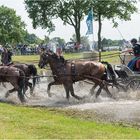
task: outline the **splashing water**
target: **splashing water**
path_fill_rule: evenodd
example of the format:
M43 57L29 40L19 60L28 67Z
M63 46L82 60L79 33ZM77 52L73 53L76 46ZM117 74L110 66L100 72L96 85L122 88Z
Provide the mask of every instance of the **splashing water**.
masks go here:
M62 85L56 86L52 86L51 90L52 96L53 97L48 97L47 90L47 86L49 82L53 80L52 77L48 77L50 78L43 78L41 79L41 83L36 86L34 94L31 96L28 89L26 94L28 98L26 98L27 102L26 101L26 105L37 106L58 107L69 109L78 109L84 111L84 110L88 110L96 112L99 116L106 116L106 120L117 121L140 122L140 100L139 102L140 96L140 92L139 90L135 91L123 92L119 92L115 89L110 89L111 93L118 99L114 100L108 97L106 93L103 91L100 96L96 99L95 100L95 95L91 96L90 94L90 90L92 86L91 84L88 84L84 82L78 82L74 84L74 88L75 94L85 98L84 99L79 101L72 97L71 96L69 102L66 98L66 96L65 91ZM13 93L6 99L4 97L7 90L7 89L11 89L13 87L9 84L6 84L6 88L0 86L0 92L1 90L0 98L9 101L13 101L17 103L20 103L17 97L17 94Z

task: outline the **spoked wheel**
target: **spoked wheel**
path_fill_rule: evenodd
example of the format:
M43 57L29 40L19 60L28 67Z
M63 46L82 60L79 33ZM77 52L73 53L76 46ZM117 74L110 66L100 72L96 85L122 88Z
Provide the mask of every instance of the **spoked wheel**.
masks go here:
M134 91L139 89L140 87L140 81L134 80L130 81L127 85L127 89L131 89L134 90Z
M109 90L113 96L117 99L120 97L119 93L124 92L126 92L126 89L124 85L120 84L114 84L111 86L109 86Z
M109 91L112 95L113 96L115 96L113 97L117 99L121 96L119 95L125 92L127 92L127 90L125 82L121 79L118 80L118 78L116 81L108 80L106 86L107 84L107 87Z

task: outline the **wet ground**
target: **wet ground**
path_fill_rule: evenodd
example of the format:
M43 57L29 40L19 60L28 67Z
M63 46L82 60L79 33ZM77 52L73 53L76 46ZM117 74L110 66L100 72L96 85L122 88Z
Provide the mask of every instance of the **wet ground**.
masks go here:
M53 97L48 97L47 92L47 86L48 82L52 81L52 78L42 78L40 84L37 85L35 89L34 94L31 96L28 89L26 96L27 103L26 101L25 105L36 106L42 106L59 108L68 109L75 109L81 111L87 111L96 113L98 117L107 121L124 122L132 123L140 125L139 123L140 121L140 91L129 91L129 93L119 92L115 89L110 89L112 93L116 98L116 100L110 99L105 92L102 92L102 93L96 100L94 94L92 97L90 94L90 90L92 86L91 84L88 84L84 82L79 82L75 84L74 83L75 94L80 95L78 96L84 97L84 99L79 101L71 97L69 101L65 98L65 93L64 89L62 85L58 86L52 86L51 90L52 96ZM18 104L20 104L16 93L12 93L8 98L5 98L4 96L7 90L11 88L11 85L7 84L5 89L1 84L0 89L1 93L0 96L0 100L6 102L12 102Z

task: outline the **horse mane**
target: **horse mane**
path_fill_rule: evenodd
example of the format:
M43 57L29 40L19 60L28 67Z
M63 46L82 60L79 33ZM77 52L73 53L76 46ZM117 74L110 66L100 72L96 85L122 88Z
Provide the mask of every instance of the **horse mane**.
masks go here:
M64 63L68 60L65 60L63 56L58 56L56 53L52 52L51 53L47 53L47 54L52 56L53 59L54 57L54 59L59 61L60 62Z

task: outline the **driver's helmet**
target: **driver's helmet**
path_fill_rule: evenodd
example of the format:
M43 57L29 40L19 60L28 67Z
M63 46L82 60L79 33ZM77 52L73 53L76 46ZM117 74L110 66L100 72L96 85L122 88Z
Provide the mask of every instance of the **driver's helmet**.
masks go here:
M131 41L131 43L137 44L135 43L137 43L137 39L133 38Z

